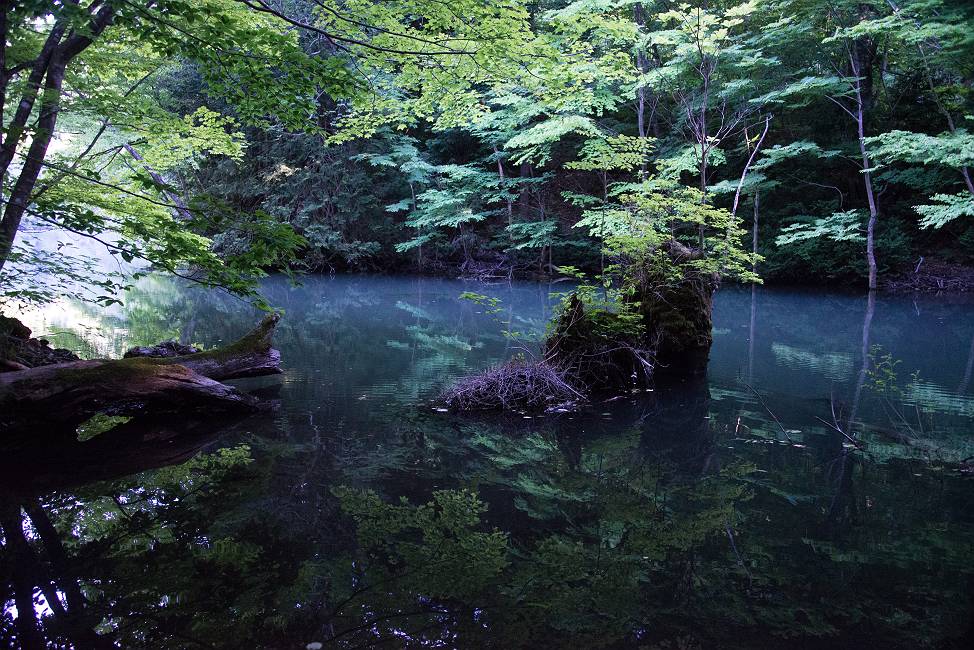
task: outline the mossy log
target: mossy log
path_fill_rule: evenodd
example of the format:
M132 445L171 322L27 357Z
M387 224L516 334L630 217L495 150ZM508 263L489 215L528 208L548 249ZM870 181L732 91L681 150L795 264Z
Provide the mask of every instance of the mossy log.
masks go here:
M153 359L154 362L163 365L178 365L183 366L204 377L218 381L248 377L262 376L281 373L279 351L272 347L272 337L276 326L280 318L279 314L270 314L258 326L244 337L227 346L190 355Z
M265 318L255 330L233 344L213 350L190 355L165 358L129 358L118 360L93 360L43 366L0 374L0 435L15 432L43 435L56 435L74 431L80 424L97 414L132 416L184 415L190 413L222 414L251 412L259 408L256 399L220 382L222 380L280 373L280 353L271 347L271 338L279 317L275 314Z

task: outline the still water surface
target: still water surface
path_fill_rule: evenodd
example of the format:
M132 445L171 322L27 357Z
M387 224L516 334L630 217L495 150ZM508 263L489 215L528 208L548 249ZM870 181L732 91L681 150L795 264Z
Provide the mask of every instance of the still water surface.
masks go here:
M61 458L30 457L6 468L7 508L4 512L4 610L0 634L15 646L18 633L17 590L32 589L38 626L51 642L87 648L110 641L120 647L419 647L862 648L971 647L974 633L974 300L957 297L897 297L724 287L715 302L715 341L707 377L626 396L607 396L580 413L530 418L521 416L461 417L436 411L435 396L448 382L517 354L532 354L565 285L487 285L435 279L343 277L307 279L295 289L282 278L268 279L265 294L287 313L274 338L287 368L283 376L236 382L278 406L242 422L186 422L182 437L126 441L98 435ZM68 303L24 316L35 332L90 356L119 356L129 346L173 338L210 347L234 340L257 322L254 310L236 300L152 278L142 282L124 306L106 314ZM458 297L465 290L500 298L498 314ZM19 522L24 546L10 543Z

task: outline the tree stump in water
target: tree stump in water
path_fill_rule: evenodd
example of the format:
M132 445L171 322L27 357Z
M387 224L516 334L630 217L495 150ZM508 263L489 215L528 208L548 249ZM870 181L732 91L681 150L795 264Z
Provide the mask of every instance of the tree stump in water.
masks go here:
M627 390L647 385L655 374L699 378L705 375L712 341L712 300L720 278L715 274L706 274L685 263L699 258L699 254L671 240L664 251L671 259L656 270L651 264L633 269L636 291L617 309L600 307L586 309L586 302L576 293L571 296L544 345L542 358L531 362L508 363L477 376L462 379L444 393L444 401L451 409L462 410L519 408L527 410L555 406L570 392L583 399L593 392Z
M713 327L712 314L714 293L718 285L717 276L690 275L677 282L645 287L638 296L647 336L655 344L656 374L697 375L706 371L710 351L713 341Z

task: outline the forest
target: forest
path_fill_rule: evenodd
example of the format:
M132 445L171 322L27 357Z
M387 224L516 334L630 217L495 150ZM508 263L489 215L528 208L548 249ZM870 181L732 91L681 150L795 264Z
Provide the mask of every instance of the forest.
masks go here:
M728 648L969 648L974 638L974 177L974 3L948 0L0 0L0 648L48 648Z
M102 244L111 255L247 294L262 272L404 272L473 277L558 277L560 267L604 270L603 241L667 229L704 249L730 245L721 268L730 280L754 268L766 283L832 283L869 288L928 269L942 282L966 286L974 239L971 118L974 51L970 5L947 1L766 0L692 3L620 1L403 3L216 1L54 3L8 2L3 23L4 179L0 280L4 296L32 301L51 299L60 280L84 278L95 299L111 300L127 279L93 271L71 247L39 247L31 237L46 228L67 231Z

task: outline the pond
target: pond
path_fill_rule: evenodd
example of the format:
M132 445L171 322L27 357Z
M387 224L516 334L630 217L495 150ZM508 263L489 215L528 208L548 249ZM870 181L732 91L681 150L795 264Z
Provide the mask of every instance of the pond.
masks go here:
M3 641L15 646L26 592L51 647L244 648L364 647L863 648L972 647L974 626L974 299L952 296L876 296L728 286L718 291L714 343L707 376L601 399L578 413L462 417L437 410L436 395L453 380L517 354L532 355L566 285L494 285L424 278L308 277L299 288L272 276L264 294L286 313L274 338L287 368L282 376L235 382L276 407L244 421L185 423L186 433L157 439L121 440L89 432L75 450L3 456ZM259 315L244 302L151 277L141 281L123 305L106 311L68 302L23 316L36 333L88 356L119 356L128 346L173 338L210 347L233 340L253 326ZM496 313L458 296L466 290L501 299Z

